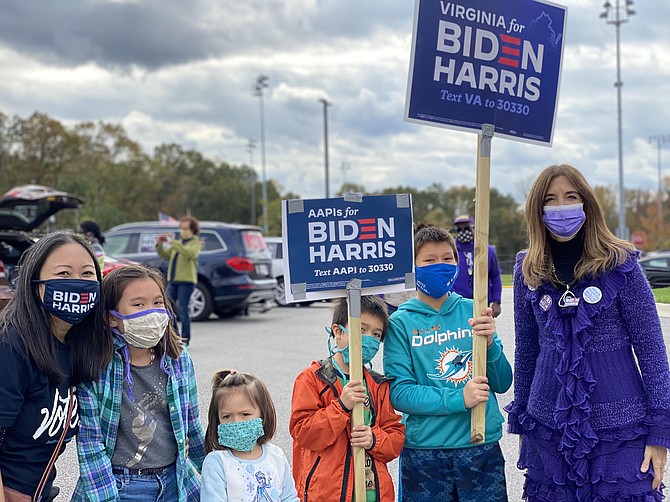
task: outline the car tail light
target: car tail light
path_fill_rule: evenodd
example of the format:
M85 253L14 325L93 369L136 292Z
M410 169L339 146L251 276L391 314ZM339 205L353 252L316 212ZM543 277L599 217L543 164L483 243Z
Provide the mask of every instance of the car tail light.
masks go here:
M249 259L244 257L237 256L227 259L227 264L236 271L241 272L254 272L254 263Z

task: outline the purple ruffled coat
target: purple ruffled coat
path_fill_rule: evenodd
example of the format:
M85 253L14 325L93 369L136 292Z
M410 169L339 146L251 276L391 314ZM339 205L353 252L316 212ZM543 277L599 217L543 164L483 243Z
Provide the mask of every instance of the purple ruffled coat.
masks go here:
M661 493L650 488L653 474L640 472L644 449L647 444L670 447L670 375L665 345L652 293L634 255L621 266L595 279L586 278L570 287L580 301L576 307L559 307L558 303L563 291L546 282L533 291L524 283L521 268L524 252L517 256L514 278L515 364L514 373L514 401L504 409L508 412L509 432L523 435L518 468L527 470L524 492L528 501L631 501L650 502L663 499Z

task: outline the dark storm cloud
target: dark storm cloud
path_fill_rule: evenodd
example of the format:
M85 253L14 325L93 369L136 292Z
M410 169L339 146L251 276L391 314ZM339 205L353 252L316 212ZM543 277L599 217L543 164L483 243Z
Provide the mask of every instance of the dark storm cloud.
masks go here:
M3 11L0 17L0 42L18 52L53 64L69 66L94 61L103 66L121 66L134 65L149 68L181 63L204 58L215 53L225 46L224 30L217 32L194 16L194 12L198 12L198 2L176 2L106 3L79 1L53 2L49 0L20 2L3 2Z
M37 0L3 2L0 24L0 42L18 52L51 64L69 66L93 61L102 66L136 66L151 69L231 54L302 46L314 43L327 43L331 37L365 37L376 27L397 28L401 22L411 31L411 7L391 7L380 9L364 5L354 8L359 14L352 18L350 2L323 2L311 8L292 8L290 3L266 1L234 2L213 2L206 0L145 0L137 2L113 2L98 0L70 0L66 1Z

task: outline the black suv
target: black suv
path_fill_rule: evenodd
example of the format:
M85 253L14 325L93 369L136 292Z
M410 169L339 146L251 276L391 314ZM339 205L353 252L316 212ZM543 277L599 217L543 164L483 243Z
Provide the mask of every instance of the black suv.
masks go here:
M270 254L259 227L210 221L200 221L202 249L198 262L198 282L191 297L189 308L190 316L193 321L203 321L213 312L222 317L229 317L246 312L249 306L256 305L264 311L270 307L275 295L276 282L271 274L271 263ZM155 246L159 234L173 233L175 238L179 238L178 221L162 222L148 222L129 223L116 226L105 232L105 252L121 258L125 258L157 268L166 276L168 263L156 255Z

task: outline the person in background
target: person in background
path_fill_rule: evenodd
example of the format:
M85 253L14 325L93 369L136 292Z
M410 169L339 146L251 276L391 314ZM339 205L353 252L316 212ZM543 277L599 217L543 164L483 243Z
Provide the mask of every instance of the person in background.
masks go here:
M166 234L159 237L156 244L156 251L160 257L169 261L167 277L168 283L168 295L176 306L176 311L181 325L181 336L184 342L188 346L191 339L191 323L189 315L189 303L191 295L197 282L197 273L198 257L201 250L201 243L199 239L200 227L197 219L191 216L181 217L179 224L180 239L173 239L172 234Z
M102 271L104 268L105 255L103 247L106 238L102 235L99 225L92 221L82 221L79 226L79 233L83 234L86 239L91 246Z
M96 381L81 385L78 391L80 406L80 433L77 441L80 475L72 500L104 502L120 501L194 502L199 500L200 482L198 475L205 457L204 432L199 416L197 388L193 363L170 322L171 312L167 304L163 277L157 270L137 265L126 265L107 273L102 284L104 307L109 332L114 334L115 350L113 359Z
M514 401L507 406L510 432L522 436L518 467L527 470L523 499L530 501L660 501L663 473L670 440L670 374L663 335L652 291L637 261L637 254L631 243L615 237L608 228L593 191L581 173L570 165L553 165L541 172L531 188L526 203L525 214L530 246L517 256L514 278L514 302L515 350Z
M74 386L97 379L100 371L106 367L113 354L113 339L104 329L100 293L101 272L91 249L81 236L69 232L57 231L41 238L22 255L15 294L0 314L0 480L0 492L6 488L40 499L36 490L63 430L68 429L64 441L69 441L78 432L79 416L77 398L74 394ZM49 500L55 473L53 469L42 493L42 501ZM72 410L72 417L68 422L68 410Z
M456 245L453 238L446 229L429 226L416 231L414 241L417 297L402 304L390 318L389 333L384 345L384 369L391 382L391 401L395 409L406 415L406 440L400 458L400 478L403 502L457 501L498 502L507 500L504 460L499 443L502 433L503 418L495 395L505 393L512 385L512 372L496 330L490 307L485 307L480 316L472 319L473 301L450 291L459 272ZM471 409L480 403L485 403L486 436L482 444L472 444L470 435ZM478 336L487 337L486 376L472 376L473 339Z
M456 242L458 253L459 274L452 290L465 298L473 299L474 263L474 229L475 223L473 217L467 213L456 217L453 222L456 230ZM501 314L502 282L498 259L493 245L488 245L488 303L492 309L494 318Z

